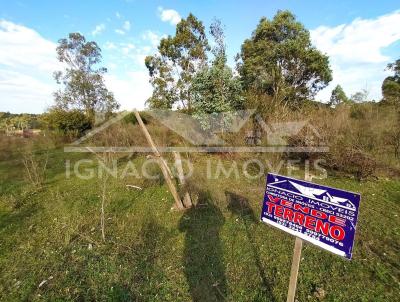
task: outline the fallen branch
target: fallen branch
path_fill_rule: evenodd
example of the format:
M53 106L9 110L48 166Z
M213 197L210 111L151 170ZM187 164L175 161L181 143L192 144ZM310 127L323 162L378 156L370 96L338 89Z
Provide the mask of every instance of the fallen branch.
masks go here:
M140 190L142 190L142 188L138 186L132 185L128 185L130 184L126 185L126 187L133 188Z

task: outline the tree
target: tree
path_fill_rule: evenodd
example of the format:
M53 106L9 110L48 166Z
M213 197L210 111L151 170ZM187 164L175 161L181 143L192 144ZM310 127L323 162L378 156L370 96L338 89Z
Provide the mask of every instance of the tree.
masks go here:
M193 97L190 91L190 86L193 78L197 71L206 63L207 57L207 52L209 48L203 24L194 15L190 14L187 18L180 21L177 25L175 35L162 39L158 48L159 53L153 56L146 56L145 63L148 69L150 77L150 82L154 88L152 97L146 102L150 107L157 108L172 108L175 104L191 112L192 108Z
M343 103L349 103L349 100L346 95L343 89L340 85L337 85L332 91L329 104L331 106L336 106Z
M368 91L367 89L362 89L362 90L355 93L351 96L350 100L353 102L357 103L361 103L367 101L369 92Z
M4 129L7 135L13 128L15 128L13 120L11 117L5 117L0 120L0 129Z
M2 120L8 118L12 115L10 112L0 112L0 120Z
M295 17L290 11L279 11L272 20L262 18L250 39L245 40L241 48L240 59L238 63L238 70L242 78L244 86L247 90L252 89L260 93L269 95L275 103L296 105L302 101L311 98L332 80L328 57L312 46L309 32Z
M108 71L105 67L96 67L101 61L101 50L97 44L93 41L87 42L84 36L78 33L70 33L67 39L59 39L57 49L58 60L66 65L65 71L55 71L54 76L58 84L63 85L63 89L57 91L54 95L55 97L56 107L66 110L73 109L83 110L90 119L93 125L95 112L108 113L120 107L114 98L113 94L109 92L104 83L103 75Z
M389 103L400 104L400 60L399 58L396 62L389 64L388 63L387 69L393 71L395 75L387 77L383 82L382 87L382 94L384 98L385 101Z
M231 68L226 64L227 60L226 55L226 47L224 41L224 33L220 21L215 20L210 28L210 34L213 36L216 46L211 50L214 55L214 59L210 66L206 65L194 76L190 90L190 92L193 97L193 107L194 115L200 122L204 130L211 126L207 117L211 114L216 114L241 109L243 106L243 99L241 85L239 78L233 75Z
M11 113L7 112L0 112L0 129L5 131L7 133L9 132L11 127L12 127L11 122Z
M382 87L382 91L383 97L385 102L393 106L397 116L397 120L392 129L389 129L388 134L391 141L394 147L394 153L396 158L400 158L400 58L393 63L388 64L387 69L388 69L394 72L394 75L386 78L383 82Z

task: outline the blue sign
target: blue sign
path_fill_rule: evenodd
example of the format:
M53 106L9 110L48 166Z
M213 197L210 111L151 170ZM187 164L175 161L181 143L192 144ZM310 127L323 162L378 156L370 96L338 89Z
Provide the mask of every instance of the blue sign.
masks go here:
M360 201L360 195L355 193L341 190L283 176L274 174L268 174L265 194L261 218L262 221L338 255L351 259Z

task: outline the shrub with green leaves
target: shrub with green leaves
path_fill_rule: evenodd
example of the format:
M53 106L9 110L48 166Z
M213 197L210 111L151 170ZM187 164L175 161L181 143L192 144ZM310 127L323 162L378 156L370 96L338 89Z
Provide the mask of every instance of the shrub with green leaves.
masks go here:
M84 113L79 110L68 110L54 109L44 115L43 119L49 129L58 131L65 135L79 136L83 134L87 130L91 128L91 120Z

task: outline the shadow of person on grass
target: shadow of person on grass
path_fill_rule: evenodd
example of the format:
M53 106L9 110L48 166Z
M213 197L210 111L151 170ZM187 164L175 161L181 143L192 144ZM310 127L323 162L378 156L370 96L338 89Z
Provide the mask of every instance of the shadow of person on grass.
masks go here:
M125 267L129 263L130 268L128 274L129 278L122 278L117 282L113 283L108 295L108 301L153 301L155 296L163 301L165 293L169 290L167 286L169 281L162 263L162 257L165 253L168 247L167 243L171 237L171 233L166 228L159 224L154 217L149 216L144 221L134 241L124 249L119 250L118 258Z
M193 301L225 301L227 293L227 288L225 272L225 268L223 260L223 250L220 238L220 230L224 223L224 218L219 208L212 203L210 194L207 192L200 192L197 205L187 210L183 215L179 223L179 227L180 231L185 232L184 263L184 271L189 287L191 295Z
M250 206L248 199L233 192L225 191L225 194L227 199L228 205L227 207L230 212L241 220L244 225L247 239L248 239L255 263L259 272L260 277L262 284L263 295L270 301L276 301L273 294L272 290L272 286L265 273L263 264L260 257L258 248L256 242L250 229L252 224L257 223L259 220Z

